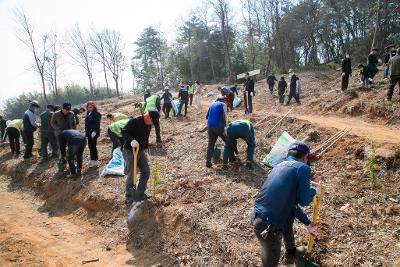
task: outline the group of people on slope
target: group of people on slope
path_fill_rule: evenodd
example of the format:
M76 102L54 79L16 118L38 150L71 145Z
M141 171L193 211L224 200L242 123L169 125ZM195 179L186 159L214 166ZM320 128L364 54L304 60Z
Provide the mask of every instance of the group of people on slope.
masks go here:
M266 81L271 95L273 94L275 83L278 82L278 101L282 106L285 102L285 94L288 87L289 87L288 100L287 98L286 106L290 105L292 98L294 98L297 104L300 105L301 83L299 77L295 72L294 69L289 69L289 86L286 80L284 75L281 76L279 82L277 79L274 74L275 73L270 73L270 74L266 76Z

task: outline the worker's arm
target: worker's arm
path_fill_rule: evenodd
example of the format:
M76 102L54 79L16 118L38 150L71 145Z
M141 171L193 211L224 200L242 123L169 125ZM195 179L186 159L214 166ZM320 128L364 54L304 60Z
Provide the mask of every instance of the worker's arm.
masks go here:
M130 119L132 120L129 120L125 127L121 129L121 134L123 138L127 144L131 144L129 143L134 139L131 133L134 131L135 125L134 120Z
M210 109L210 107L207 112L206 119L208 120Z
M309 166L307 165L302 165L298 170L298 178L297 199L297 203L302 206L306 206L310 204L312 201L316 193L315 189L310 187L311 170Z
M311 222L311 221L307 214L306 214L302 208L297 205L296 208L295 213L295 217L301 222L305 225L307 226L312 223Z

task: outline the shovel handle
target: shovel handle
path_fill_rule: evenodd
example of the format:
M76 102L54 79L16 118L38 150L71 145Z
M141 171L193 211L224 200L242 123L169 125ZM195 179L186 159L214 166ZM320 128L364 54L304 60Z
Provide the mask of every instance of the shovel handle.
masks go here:
M133 168L134 166L133 179L133 184L135 188L136 186L137 170L137 165L139 150L139 145L136 147L132 147L132 151L134 160L134 164Z
M326 192L326 188L323 184L321 187L320 195L317 197L316 195L313 199L313 202L314 206L312 218L312 223L316 224L318 222L318 218L319 210L321 204L325 193ZM310 234L308 241L307 248L307 252L311 252L313 247L314 241L316 237L315 235Z

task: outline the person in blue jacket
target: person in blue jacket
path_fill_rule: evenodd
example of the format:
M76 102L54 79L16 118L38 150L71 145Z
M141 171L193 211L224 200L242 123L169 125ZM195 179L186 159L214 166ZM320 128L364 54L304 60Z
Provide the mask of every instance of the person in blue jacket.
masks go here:
M208 143L206 161L206 167L211 169L212 165L211 159L214 152L215 144L219 136L225 142L224 130L227 123L226 115L227 107L223 102L217 101L211 104L208 110L207 116L206 117L207 121L208 133Z
M227 171L228 158L231 162L235 162L235 152L237 155L237 140L240 138L246 142L248 146L247 151L246 168L251 169L253 168L252 164L255 148L255 135L254 128L250 121L244 120L237 120L232 122L227 126L226 131L226 137L223 155L223 169Z
M97 167L99 164L98 152L97 147L97 140L100 134L101 115L97 110L96 104L92 101L87 102L87 113L85 119L85 130L86 136L88 140L88 145L90 153L89 169L90 168Z
M316 234L317 226L312 224L306 213L300 208L310 204L317 192L314 188L310 187L311 169L307 163L309 160L310 149L305 143L296 141L289 148L287 159L273 168L256 198L254 207L252 211L252 225L261 247L261 256L263 267L269 267L278 266L280 258L281 244L282 236L284 240L286 251L285 256L286 264L293 264L295 258L296 250L293 229L293 225L295 217L307 226L308 231L312 234Z

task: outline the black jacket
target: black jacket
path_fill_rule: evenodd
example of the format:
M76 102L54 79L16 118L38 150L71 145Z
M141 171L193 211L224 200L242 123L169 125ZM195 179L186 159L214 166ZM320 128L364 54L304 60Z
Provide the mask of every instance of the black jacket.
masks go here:
M93 132L97 132L96 133L97 138L100 134L100 130L101 114L95 110L89 113L90 112L88 112L85 118L85 129L86 135L87 137L91 137L91 133Z
M281 94L283 94L285 91L287 87L287 82L284 80L280 80L278 83L278 92Z
M35 120L35 116L33 112L29 109L24 113L23 120L24 132L34 132L37 130L37 126ZM35 123L32 123L33 122Z
M164 104L170 103L169 104L172 102L172 95L169 91L165 91L162 96L161 99L162 100L164 101Z
M142 116L137 116L139 117L132 118L128 121L127 125L121 130L121 134L124 140L124 148L129 150L133 150L130 144L132 140L136 140L139 144L139 150L141 151L148 148L148 141L150 134L151 130L151 126L146 125L144 122L144 117Z
M184 101L188 101L189 97L189 96L188 92L187 87L183 87L183 89L181 86L178 96L179 99L180 97L180 100L186 102Z
M0 130L2 130L2 131L7 127L6 124L6 120L2 118L0 120Z
M351 62L350 58L346 58L342 60L341 69L343 74L344 72L346 75L350 75L352 72L351 66Z
M371 55L370 53L367 59L368 64L371 64L376 66L378 64L378 60L376 56L375 55L371 53Z
M290 85L290 90L291 92L295 92L296 90L296 83L299 78L294 74L293 74L291 78Z
M250 93L254 93L252 94L255 95L254 86L254 82L250 77L247 81L246 79L244 83L245 91L246 91Z
M66 157L66 148L68 145L68 149L72 149L72 147L81 146L86 144L86 138L84 134L78 131L73 129L68 129L70 130L66 130L62 131L60 135L58 135L58 140L62 157Z

